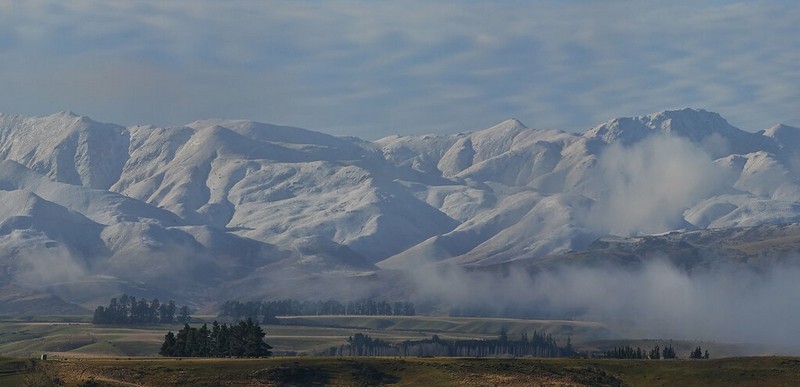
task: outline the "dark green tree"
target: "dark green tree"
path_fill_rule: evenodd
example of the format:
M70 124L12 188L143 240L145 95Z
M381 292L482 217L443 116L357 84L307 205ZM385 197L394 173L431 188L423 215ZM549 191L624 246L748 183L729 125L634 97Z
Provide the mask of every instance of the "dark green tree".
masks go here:
M656 345L650 352L649 354L649 358L652 359L657 360L661 358L661 353L660 346Z
M176 340L175 335L170 330L166 335L163 343L160 349L159 354L163 356L174 356L176 345Z
M231 346L230 341L231 334L228 325L224 324L220 326L219 331L215 344L214 356L219 357L230 357L231 355L230 350Z
M663 359L673 359L677 358L674 348L670 345L664 347L662 354Z
M179 323L189 323L191 320L190 309L185 305L180 308L178 320Z
M191 332L191 327L187 324L185 324L183 329L179 330L176 337L175 349L172 356L181 357L190 356L188 351L190 343L191 338L189 336Z
M248 318L245 324L246 324L244 340L244 357L266 357L271 355L270 349L273 348L264 341L265 333L259 325Z

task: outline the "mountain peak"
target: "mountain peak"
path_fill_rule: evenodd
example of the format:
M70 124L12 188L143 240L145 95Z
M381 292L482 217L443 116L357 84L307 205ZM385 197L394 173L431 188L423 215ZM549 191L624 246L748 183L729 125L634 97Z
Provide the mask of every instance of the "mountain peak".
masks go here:
M625 117L613 119L586 132L583 137L599 139L607 143L619 141L626 145L637 142L655 133L669 134L684 137L699 144L713 136L718 136L728 141L739 142L750 134L730 125L720 114L700 109L685 108L678 110L668 110L637 117Z
M669 110L656 113L640 118L648 126L652 129L659 130L669 133L674 133L688 137L693 138L701 139L715 132L722 134L727 133L739 132L742 131L730 125L722 116L717 113L699 109L684 108L680 110Z
M782 124L779 124L767 129L762 132L764 136L770 138L777 143L780 148L785 149L789 149L795 153L800 145L800 128Z
M506 120L505 120L498 124L490 128L491 129L495 128L514 129L529 129L522 122L515 118L510 118Z

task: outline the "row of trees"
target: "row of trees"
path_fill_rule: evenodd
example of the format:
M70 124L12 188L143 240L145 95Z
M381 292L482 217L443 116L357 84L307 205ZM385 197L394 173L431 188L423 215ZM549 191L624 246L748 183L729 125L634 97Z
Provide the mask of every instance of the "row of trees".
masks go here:
M704 354L702 349L699 345L697 348L690 353L690 358L693 359L707 359L709 358L709 354L708 349L707 351L706 349Z
M606 351L603 356L607 358L620 359L652 359L656 360L661 359L673 359L677 358L674 348L670 345L664 347L663 350L657 345L650 350L649 353L638 347L634 348L626 345L626 346L615 347L611 350ZM710 358L707 349L704 354L700 346L690 353L690 358L695 359Z
M360 315L415 316L415 308L412 302L400 302L376 301L370 298L365 299L343 303L334 300L320 301L302 301L291 299L272 301L251 301L242 303L238 301L226 301L220 308L219 317L236 319L249 318L265 323L274 322L276 316L321 315Z
M373 339L369 335L358 333L350 337L347 344L337 347L332 347L321 355L336 356L415 356L422 357L431 356L454 357L570 357L576 354L572 347L569 338L565 347L559 347L551 335L546 335L536 332L530 337L526 334L522 334L519 340L510 340L503 329L497 339L491 340L472 339L468 340L442 340L436 334L429 339L413 341L409 340L395 344L379 339Z
M134 297L123 294L119 299L112 297L107 307L99 306L95 309L92 321L93 324L159 324L188 323L191 318L189 309L185 306L181 306L176 319L176 305L174 301L170 300L166 303L161 304L157 298L150 301L144 298L138 300Z
M159 353L163 356L174 357L233 357L240 358L267 357L271 355L271 346L264 341L265 333L258 323L254 323L250 318L237 324L220 324L214 321L210 330L206 324L199 328L191 327L187 324L175 334L170 331L166 334Z

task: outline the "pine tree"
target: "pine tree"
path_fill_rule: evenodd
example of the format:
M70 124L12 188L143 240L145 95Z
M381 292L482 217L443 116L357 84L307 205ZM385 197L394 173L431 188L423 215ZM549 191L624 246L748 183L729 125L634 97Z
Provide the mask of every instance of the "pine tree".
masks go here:
M159 352L160 355L165 356L174 356L175 352L176 340L175 336L170 330L166 335L163 343Z
M671 346L666 346L663 350L663 359L674 359L676 358L676 354L672 346L670 345Z
M661 358L661 353L660 348L657 344L650 352L649 354L649 358L652 359L657 360Z
M184 305L180 308L178 322L187 323L189 323L191 319L190 312L188 307Z
M215 345L215 357L227 357L231 356L230 347L230 340L231 334L228 325L224 324L220 326Z

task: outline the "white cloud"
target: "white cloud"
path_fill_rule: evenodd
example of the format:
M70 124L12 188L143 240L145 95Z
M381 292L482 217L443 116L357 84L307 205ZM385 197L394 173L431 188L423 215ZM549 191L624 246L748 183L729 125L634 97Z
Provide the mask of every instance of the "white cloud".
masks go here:
M700 4L693 2L487 2L452 3L428 2L261 2L239 1L105 2L88 0L72 2L2 2L0 52L3 111L42 114L66 107L102 120L132 123L179 124L210 115L235 116L373 138L392 132L456 131L482 128L513 115L532 126L582 130L615 116L642 114L673 107L692 106L718 111L738 126L755 131L779 121L800 125L800 115L794 105L800 91L785 86L797 83L800 43L795 39L800 11L792 2ZM108 80L99 77L81 84L66 81L64 86L81 87L82 102L70 100L68 90L54 90L38 81L56 74L63 79L86 73L109 74L116 71L112 66L147 68L169 80L163 83L144 78L140 87L115 114L108 111ZM181 94L177 109L156 114L148 101L174 94ZM111 83L123 87L138 83L132 79ZM133 71L128 77L148 75Z
M598 161L598 172L607 186L589 215L589 223L600 234L626 235L641 233L658 233L685 227L682 211L723 188L728 177L716 166L709 155L686 139L669 136L656 136L628 147L615 143L602 153Z

